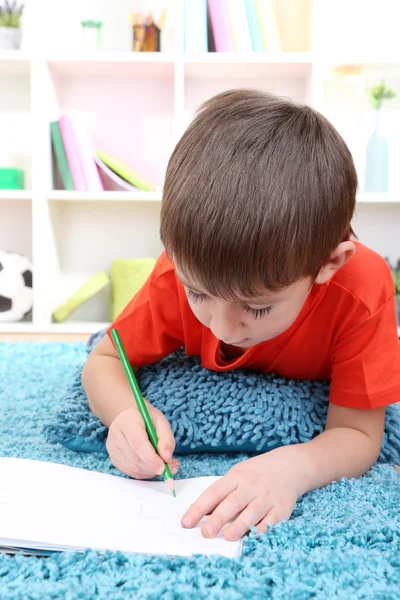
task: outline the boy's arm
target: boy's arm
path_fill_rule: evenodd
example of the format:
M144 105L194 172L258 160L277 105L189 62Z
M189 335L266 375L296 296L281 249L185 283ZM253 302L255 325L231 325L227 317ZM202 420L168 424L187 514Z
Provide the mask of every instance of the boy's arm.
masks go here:
M385 407L369 410L346 408L330 403L326 423L325 431L309 442L298 445L298 450L305 460L306 470L303 493L318 488L345 477L349 478L361 476L374 464L380 453L384 426L385 412Z
M209 515L202 527L202 534L207 537L215 537L224 525L232 521L222 532L226 539L236 540L242 537L254 524L257 532L264 532L272 524L289 519L298 498L307 492L328 484L343 477L351 478L356 477L366 472L376 460L380 451L384 423L385 407L372 410L349 409L330 404L325 431L309 442L280 447L237 464L222 478L210 486L189 508L182 520L183 527L194 527L205 515Z
M119 414L125 410L136 407L135 401L131 391L121 362L110 338L106 334L91 352L83 368L82 375L82 382L88 399L89 405L93 413L108 427Z

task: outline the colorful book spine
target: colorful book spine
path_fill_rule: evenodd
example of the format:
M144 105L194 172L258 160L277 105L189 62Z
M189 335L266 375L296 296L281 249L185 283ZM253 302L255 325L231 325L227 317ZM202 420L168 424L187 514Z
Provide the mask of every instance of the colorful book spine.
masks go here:
M63 115L59 120L60 129L65 149L75 188L78 191L88 191L88 186L84 174L80 159L79 152L71 120L67 115Z
M103 151L96 151L95 154L103 163L126 181L142 191L150 192L155 190L157 186L150 180L110 153Z
M61 176L62 183L65 190L70 191L74 191L75 189L68 161L66 154L60 129L58 121L54 121L50 123L51 140L55 158L56 158Z
M184 48L185 52L198 53L206 53L208 49L207 13L207 0L185 0L184 9Z
M252 43L248 23L245 4L244 0L227 0L227 4L229 17L234 40L235 50L242 53L248 53L253 51Z
M83 123L75 117L70 117L72 122L73 130L75 136L78 153L78 158L80 161L88 191L103 191L104 187L95 160L94 150L92 146Z
M245 0L245 6L250 33L253 51L256 52L264 52L264 46L259 22L255 2L255 0Z
M232 34L230 24L227 4L226 0L208 0L210 15L213 30L216 52L234 52L235 48Z
M265 51L270 52L281 52L282 50L281 42L277 22L276 16L273 4L273 0L255 0L258 17Z

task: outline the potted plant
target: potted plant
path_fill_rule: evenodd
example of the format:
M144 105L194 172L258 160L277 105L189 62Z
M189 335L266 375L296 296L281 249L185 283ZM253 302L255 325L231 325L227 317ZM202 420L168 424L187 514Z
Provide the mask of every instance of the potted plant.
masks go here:
M383 101L394 98L396 93L382 81L381 84L374 86L369 91L369 95L371 104L375 111L376 118L374 131L368 142L367 149L366 180L365 188L367 192L382 192L384 193L388 191L388 144L381 127L381 110Z
M17 0L0 0L0 50L19 50L21 45L21 37L22 39L20 24L21 15L23 14L24 5L17 2Z

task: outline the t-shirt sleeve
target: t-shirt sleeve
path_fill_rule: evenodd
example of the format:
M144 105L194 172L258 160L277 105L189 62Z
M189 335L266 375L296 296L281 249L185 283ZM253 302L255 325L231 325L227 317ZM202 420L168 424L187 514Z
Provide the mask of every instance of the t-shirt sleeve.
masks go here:
M330 401L334 404L348 408L371 409L376 408L400 401L400 344L397 332L395 304L395 298L391 297L373 314L357 322L342 333L337 342L333 351L332 364L332 372L330 392Z
M129 360L133 366L140 367L153 363L170 354L183 345L183 331L179 305L175 271L168 267L168 260L164 253L158 261L148 279L107 331L108 335L113 327L117 328Z

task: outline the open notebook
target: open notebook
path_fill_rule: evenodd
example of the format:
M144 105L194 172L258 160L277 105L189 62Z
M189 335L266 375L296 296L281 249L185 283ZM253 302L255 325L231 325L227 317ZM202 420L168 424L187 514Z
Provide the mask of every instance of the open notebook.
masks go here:
M234 557L241 554L241 542L227 542L221 534L212 540L203 537L200 530L201 525L186 531L179 522L186 510L209 485L219 477L204 477L182 480L175 480L176 498L171 495L165 483L133 480L57 464L17 458L0 458L0 547L11 549L23 549L27 552L49 550L71 550L82 551L87 548L103 551L107 549L120 551L170 555L215 554Z

